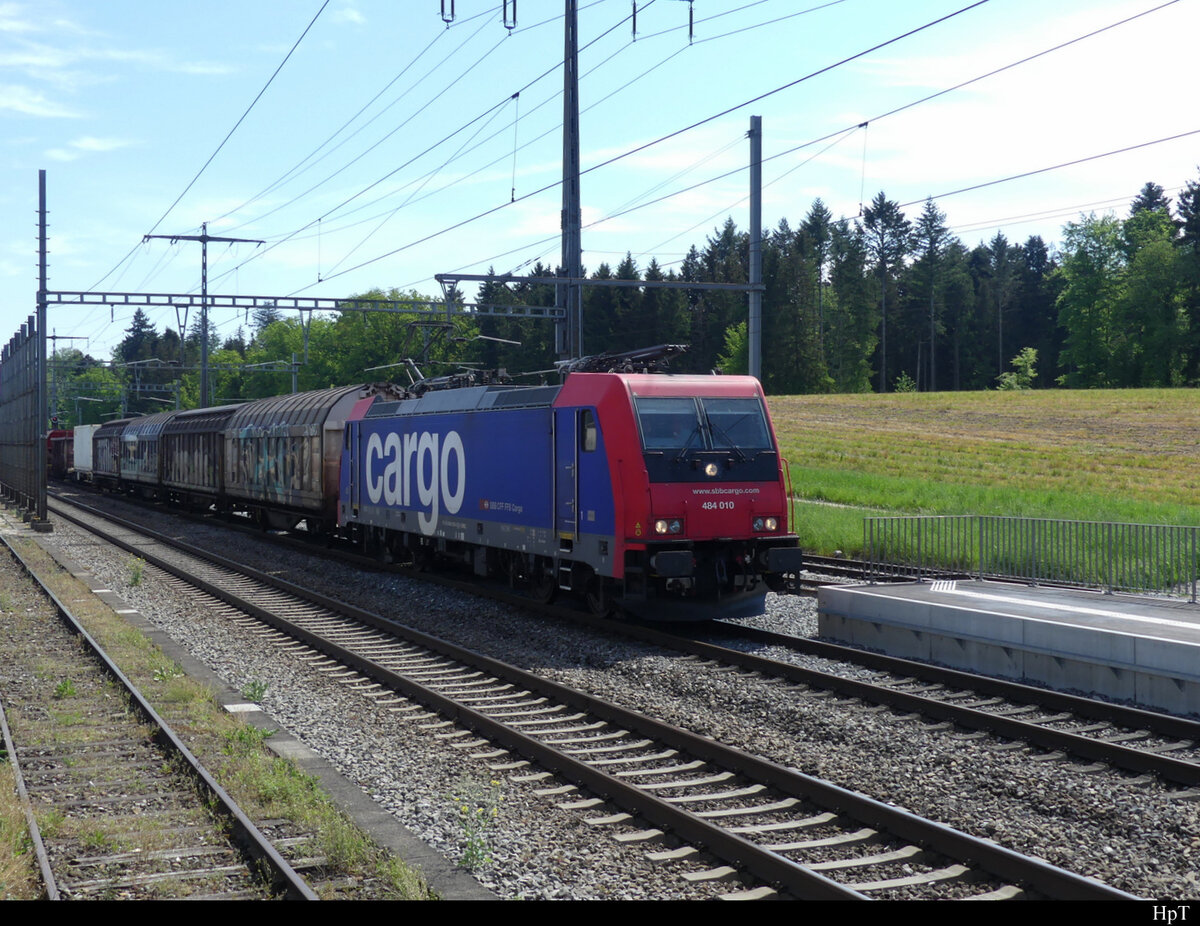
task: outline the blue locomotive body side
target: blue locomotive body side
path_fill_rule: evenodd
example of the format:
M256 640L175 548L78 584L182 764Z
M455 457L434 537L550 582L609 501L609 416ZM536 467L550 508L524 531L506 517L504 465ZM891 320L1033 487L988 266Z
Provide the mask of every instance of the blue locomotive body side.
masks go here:
M493 394L462 395L464 408L433 412L418 404L363 404L347 418L341 462L338 525L385 536L403 535L407 546L434 544L439 551L487 548L552 559L567 544L599 574L612 576L614 567L612 551L616 520L611 474L598 428L592 426L588 442L580 438L580 421L595 422L595 410L556 406L548 394L535 407L489 407Z
M529 409L499 413L402 416L348 421L343 451L339 520L401 529L400 514L404 514L403 529L428 536L446 536L447 525L466 520L513 524L532 528L549 526L551 505L548 409Z

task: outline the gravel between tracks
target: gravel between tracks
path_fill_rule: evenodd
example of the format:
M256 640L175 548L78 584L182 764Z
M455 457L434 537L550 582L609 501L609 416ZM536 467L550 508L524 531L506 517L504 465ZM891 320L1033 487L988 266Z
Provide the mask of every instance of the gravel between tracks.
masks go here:
M300 553L268 549L254 539L207 526L187 526L188 541L203 545L208 538L222 553L520 666L794 767L1140 895L1161 898L1200 897L1200 801L1172 798L1173 790L1105 769L1091 770L1079 763L1031 760L1031 754L877 712L798 695L734 674L706 670L650 647L548 622L508 607L396 576L370 574ZM536 784L510 783L419 725L402 721L218 620L161 581L152 569L138 587L129 587L128 556L102 551L60 521L49 541L88 566L236 688L258 679L268 684L263 706L284 726L342 769L406 825L452 857L461 857L466 842L454 797L498 789L496 824L482 837L491 860L476 872L480 880L503 897L665 899L719 894L730 886L686 887L675 867L661 869L584 822L587 812L559 809L557 800L534 795ZM815 633L813 598L770 598L770 623L775 629ZM157 516L161 524L180 525L175 519Z

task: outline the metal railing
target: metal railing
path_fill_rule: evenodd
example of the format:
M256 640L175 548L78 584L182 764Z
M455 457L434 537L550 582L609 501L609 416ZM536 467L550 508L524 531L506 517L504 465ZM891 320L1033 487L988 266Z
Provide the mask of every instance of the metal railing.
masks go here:
M1196 602L1200 572L1200 527L965 515L864 518L864 555L870 580L882 578L932 578L963 574L980 578L1000 577L1041 583L1177 596Z

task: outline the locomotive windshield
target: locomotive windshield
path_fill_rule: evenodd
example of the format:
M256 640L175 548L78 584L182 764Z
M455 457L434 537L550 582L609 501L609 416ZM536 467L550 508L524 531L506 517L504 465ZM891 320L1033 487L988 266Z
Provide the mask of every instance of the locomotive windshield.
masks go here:
M714 449L737 448L743 451L753 451L773 449L761 403L755 398L701 398L700 402L709 424L710 438Z
M695 444L699 440L703 446L702 426L695 400L691 397L667 398L636 398L635 403L642 435L644 449L648 451L667 450L680 450L689 444Z
M634 397L644 451L731 450L754 452L773 449L762 404L757 398Z

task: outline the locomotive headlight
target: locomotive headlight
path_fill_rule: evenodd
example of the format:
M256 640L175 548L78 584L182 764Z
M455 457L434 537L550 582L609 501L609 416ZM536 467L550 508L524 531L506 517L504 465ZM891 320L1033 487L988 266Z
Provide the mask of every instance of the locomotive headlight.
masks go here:
M654 528L656 534L664 535L667 534L678 534L682 532L682 520L677 519L660 519L655 521Z
M753 519L752 526L753 530L759 532L772 532L778 530L778 519L774 517L757 517Z
M710 462L705 465L704 470L705 475L709 477L714 477L719 473L719 468L717 464L712 462Z

